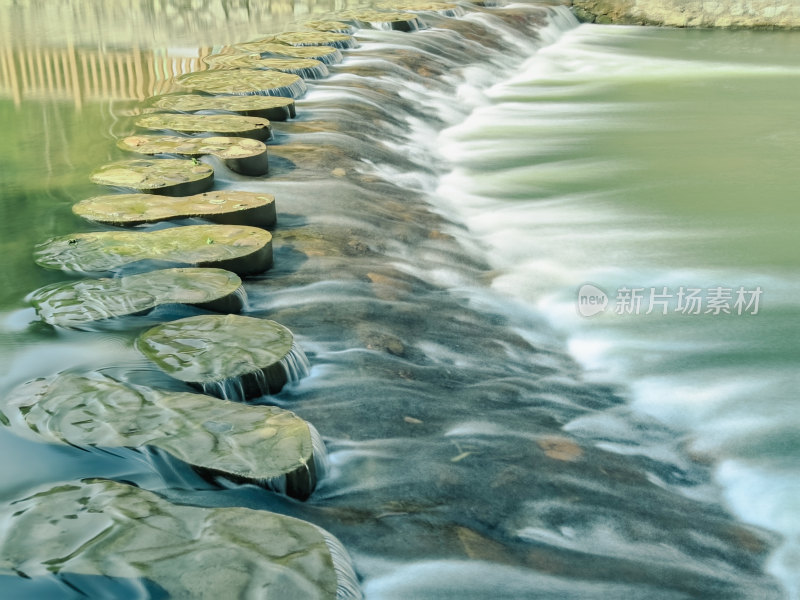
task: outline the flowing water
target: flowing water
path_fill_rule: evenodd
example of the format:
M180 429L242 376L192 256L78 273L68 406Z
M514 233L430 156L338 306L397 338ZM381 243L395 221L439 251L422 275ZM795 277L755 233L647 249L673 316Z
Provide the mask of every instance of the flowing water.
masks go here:
M274 124L270 178L255 179L224 172L216 186L273 193L278 207L274 269L246 282L248 314L277 320L291 328L308 357L310 373L268 400L312 422L328 447L327 475L310 500L302 504L253 486L209 482L158 452L84 450L24 442L1 428L3 500L9 501L42 484L84 477L106 477L134 483L182 504L262 508L303 518L335 534L352 556L367 598L798 598L797 414L792 409L799 319L791 298L798 269L793 168L800 156L800 129L794 118L800 79L800 35L795 33L688 31L580 25L560 6L516 4L494 9L472 7L456 18L425 14L429 28L409 33L363 29L353 50L297 103L298 120ZM169 89L168 75L200 68L198 56L336 6L276 4L271 14L246 2L209 2L191 10L177 3L132 2L125 34L116 35L120 16L99 3L77 12L3 6L3 69L29 64L28 76L2 88L0 112L6 135L0 154L0 244L3 250L0 298L0 394L25 381L63 371L99 371L136 384L176 388L132 348L138 329L71 331L44 327L24 299L31 291L66 277L32 265L32 247L50 237L92 228L71 214L71 204L97 193L87 173L123 155L114 142L130 132L141 98ZM76 588L147 597L118 583L65 578L35 589L19 578L3 578L16 597L70 597ZM588 318L579 291L609 298L605 310ZM691 289L703 301L699 314L677 310Z

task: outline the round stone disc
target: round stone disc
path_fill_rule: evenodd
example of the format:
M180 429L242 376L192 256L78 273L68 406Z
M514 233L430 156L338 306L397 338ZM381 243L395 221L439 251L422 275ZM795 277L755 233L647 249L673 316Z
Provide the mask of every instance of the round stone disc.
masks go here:
M327 32L351 34L355 32L356 28L350 24L337 21L327 20L312 20L302 22L301 25L306 28L318 31Z
M214 171L211 166L193 161L174 159L139 159L112 163L101 167L92 173L91 180L95 183L108 186L132 189L144 193L178 196L198 193L208 190L213 184Z
M269 121L261 118L236 115L190 115L165 113L167 114L153 114L140 117L135 120L136 127L152 130L168 130L186 134L213 133L222 136L236 136L264 140L271 138L271 129Z
M271 95L297 98L303 95L307 90L305 83L298 75L273 71L242 69L231 70L216 70L195 72L179 76L175 81L182 87L211 94L246 95Z
M272 56L282 56L302 58L310 58L318 60L328 65L337 64L341 62L343 58L340 50L330 46L308 46L300 47L266 41L255 41L236 45L235 47L242 51L256 53L263 57Z
M1 550L4 571L31 578L77 575L145 579L155 584L158 594L143 596L144 585L139 581L134 597L168 598L175 600L264 598L322 600L355 597L344 590L356 583L346 552L334 537L313 524L272 512L236 507L206 508L174 504L155 494L132 485L107 480L91 479L42 487L26 493L25 497L0 504L0 517L4 524Z
M263 58L258 54L219 54L206 57L204 61L213 69L255 69L274 70L297 75L305 79L321 79L330 75L327 66L322 62L316 59L287 57L283 58Z
M249 225L265 228L274 226L276 219L275 201L273 195L260 193L228 190L220 190L184 197L166 197L144 194L118 194L98 196L81 201L72 207L73 213L90 221L120 226L132 226L168 220L195 217L204 218L220 224Z
M293 99L280 96L207 96L192 94L175 94L153 98L150 103L151 107L168 111L193 113L192 112L213 110L235 112L243 115L260 117L273 121L284 121L295 116L295 104Z
M202 387L210 393L214 384L221 384L238 378L246 389L245 397L256 397L266 393L265 386L271 394L279 391L287 381L281 362L288 358L293 349L293 335L287 328L273 321L251 317L234 315L204 315L177 320L154 327L140 336L137 341L137 348L167 374L187 383Z
M359 23L382 29L390 29L400 31L416 31L424 28L423 24L418 17L414 14L406 12L398 12L370 10L358 10L348 13L349 17Z
M351 36L346 34L330 32L312 31L298 31L294 32L286 32L275 35L270 41L295 46L329 46L341 49L352 48L356 46L356 40Z
M159 261L194 266L224 268L241 276L260 273L272 266L272 238L269 232L261 228L233 225L192 225L149 232L135 231L105 231L73 234L52 239L38 246L35 253L36 263L44 267L74 272L108 272L142 261Z
M117 278L92 279L53 284L40 289L32 294L30 300L40 318L48 324L64 327L79 327L87 323L141 313L165 304L190 304L213 310L223 310L227 312L238 312L242 309L241 279L234 273L220 269L188 268L174 268L154 271Z

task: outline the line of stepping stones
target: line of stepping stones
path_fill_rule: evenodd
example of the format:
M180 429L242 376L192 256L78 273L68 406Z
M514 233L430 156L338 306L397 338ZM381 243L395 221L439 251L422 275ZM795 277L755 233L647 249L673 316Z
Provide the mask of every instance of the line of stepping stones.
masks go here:
M150 98L134 126L147 132L120 139L119 148L146 156L102 166L91 175L92 181L120 191L77 202L73 213L95 223L128 227L199 216L215 223L146 231L117 230L77 233L52 239L37 247L34 260L43 267L91 275L95 278L50 285L33 292L29 298L42 322L70 329L144 312L166 304L187 304L212 312L164 323L143 332L135 347L164 372L203 393L172 392L124 383L96 373L81 375L63 373L22 384L3 401L0 422L24 438L83 447L156 447L205 474L256 484L304 501L312 494L323 469L324 444L313 426L290 412L273 406L237 402L272 394L307 373L306 360L289 330L275 321L238 315L245 303L241 277L263 273L272 266L272 237L267 229L276 226L275 198L267 193L213 190L214 169L196 157L210 154L236 173L260 177L269 171L266 142L272 136L270 123L295 117L294 99L307 92L306 80L322 79L356 41L351 34L363 27L413 32L425 26L413 10L457 17L464 9L450 3L403 0L380 3L374 9L340 12L334 21L306 21L304 28L233 46L227 53L206 57L209 70L177 76L176 83L191 92ZM54 487L0 508L0 519L14 513L2 541L4 565L28 577L56 572L150 579L175 598L248 596L292 598L348 598L361 596L344 550L332 536L311 524L282 515L237 508L211 509L177 506L133 486L104 480L86 480ZM131 267L152 269L127 275Z

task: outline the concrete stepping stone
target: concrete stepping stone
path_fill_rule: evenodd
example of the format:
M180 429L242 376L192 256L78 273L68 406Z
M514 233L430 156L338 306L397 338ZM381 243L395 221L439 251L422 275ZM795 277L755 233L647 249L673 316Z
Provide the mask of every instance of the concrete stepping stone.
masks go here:
M165 131L172 131L185 134L211 133L220 136L232 136L249 138L259 140L269 140L272 134L269 120L261 118L236 115L195 115L164 113L141 116L135 120L135 126L142 129Z
M141 134L143 135L130 136L118 141L117 146L121 149L131 152L150 155L167 154L194 157L205 155L217 156L230 170L244 175L257 176L266 174L270 170L266 145L261 141L247 138L222 136L204 137L193 137Z
M1 403L7 426L19 435L28 439L66 444L82 448L149 447L158 448L209 476L221 476L237 482L246 482L283 492L294 498L307 499L316 487L318 471L324 469L324 447L313 427L290 412L273 406L239 403L200 394L162 391L145 387L131 386L98 374L90 376L64 373L25 383L11 391Z
M262 57L268 57L272 56L281 57L307 58L319 60L327 65L338 64L342 62L343 57L339 49L329 46L294 46L262 40L238 44L233 47L240 51L258 54Z
M289 329L271 320L235 315L201 315L158 325L142 334L136 342L137 349L167 374L200 389L205 393L221 397L243 400L279 392L287 382L296 381L307 373L307 362L304 354L294 343L294 337Z
M271 194L230 190L217 190L185 197L170 197L148 194L114 194L91 197L72 206L73 213L90 221L119 226L133 226L176 219L195 218L203 218L220 224L249 225L265 228L274 227L276 220L275 198Z
M206 57L204 61L213 69L251 69L274 70L297 75L307 80L323 79L329 75L329 71L325 63L315 59L305 58L263 58L258 54L219 54Z
M195 72L182 75L176 78L176 82L181 86L192 90L210 94L283 96L297 98L306 93L307 87L303 79L296 75L277 71L242 69L232 69L230 70L211 70Z
M91 175L91 180L95 183L117 188L131 189L141 193L175 196L184 196L203 192L213 187L214 175L213 168L206 164L178 159L136 159L107 164L94 171Z
M211 96L192 94L175 94L153 98L150 102L150 110L160 110L176 112L192 113L200 111L223 111L234 112L244 115L265 118L271 121L285 121L296 116L294 99L280 96Z
M176 304L192 305L204 309L228 313L239 313L243 307L245 295L240 278L234 273L220 269L188 268L174 268L154 271L117 278L88 279L48 285L32 293L29 299L41 319L51 325L69 328L78 328L89 323L147 312L161 305Z
M144 261L156 261L175 265L222 268L242 276L262 273L272 266L272 235L262 228L237 225L193 225L151 231L107 231L80 233L54 238L37 246L34 256L37 264L46 268L59 269L69 272L106 273Z
M224 599L265 599L342 600L362 598L346 551L332 535L313 524L279 514L239 507L205 508L173 504L151 492L123 483L95 478L39 488L20 499L0 504L0 516L5 524L0 545L3 572L29 578L72 574L144 579L155 583L171 600Z

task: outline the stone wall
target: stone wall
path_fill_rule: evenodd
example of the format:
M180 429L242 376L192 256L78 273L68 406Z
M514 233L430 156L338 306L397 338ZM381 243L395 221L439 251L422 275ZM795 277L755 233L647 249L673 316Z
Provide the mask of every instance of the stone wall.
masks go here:
M800 28L800 3L795 0L572 0L573 10L580 20L601 23L664 25L682 27L778 28Z

